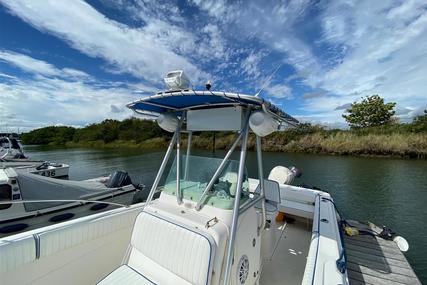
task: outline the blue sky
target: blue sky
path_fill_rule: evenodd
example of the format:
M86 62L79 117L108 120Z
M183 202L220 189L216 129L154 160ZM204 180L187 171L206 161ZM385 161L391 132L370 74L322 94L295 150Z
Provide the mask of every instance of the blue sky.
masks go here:
M82 126L108 118L123 119L133 114L123 106L128 102L165 88L162 79L169 70L184 69L196 88L202 88L207 79L213 80L213 89L254 94L265 84L262 95L302 121L325 124L332 127L345 125L341 115L348 105L366 95L379 94L388 101L397 102L397 115L405 121L427 109L427 6L426 1L250 1L199 0L183 1L150 1L100 0L92 1L0 0L0 130L27 130L48 125L63 125ZM269 76L278 66L282 66L269 81Z

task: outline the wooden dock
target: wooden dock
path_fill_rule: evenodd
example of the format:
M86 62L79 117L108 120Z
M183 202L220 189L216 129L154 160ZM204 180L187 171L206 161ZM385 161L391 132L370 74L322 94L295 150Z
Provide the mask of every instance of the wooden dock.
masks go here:
M375 285L391 285L414 284L421 284L403 253L399 249L395 242L368 235L361 235L351 236L344 235L345 246L347 257L347 270L350 283L352 285L370 284ZM353 225L354 221L349 222ZM363 224L357 224L358 227Z

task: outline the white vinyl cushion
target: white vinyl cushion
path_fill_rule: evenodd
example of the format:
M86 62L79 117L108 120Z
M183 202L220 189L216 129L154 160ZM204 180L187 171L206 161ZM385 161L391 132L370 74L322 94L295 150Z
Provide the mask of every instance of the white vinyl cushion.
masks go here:
M128 265L157 284L176 284L179 280L179 284L191 284L204 285L209 284L212 269L211 266L214 255L214 242L208 237L196 231L195 229L187 228L149 213L143 212L138 216L134 226L131 242L131 252Z
M15 240L0 242L0 273L8 272L9 271L20 267L25 264L32 262L36 259L36 254L35 241L33 236L29 236L24 238Z
M126 265L122 265L103 279L99 284L106 285L116 285L120 284L133 285L150 285L155 284L128 266Z
M101 218L90 222L73 224L66 228L60 228L40 234L40 257L48 256L57 252L71 248L78 245L100 237L105 236L112 232L128 227L130 227L134 219L132 218L135 213L131 216L124 214L106 218Z

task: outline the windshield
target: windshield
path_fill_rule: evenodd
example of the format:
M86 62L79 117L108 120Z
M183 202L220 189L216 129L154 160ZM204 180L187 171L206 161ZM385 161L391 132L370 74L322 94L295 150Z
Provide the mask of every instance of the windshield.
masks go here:
M223 159L197 156L188 156L188 164L186 155L183 155L181 161L181 173L180 186L182 193L184 199L197 202L201 199L202 194L215 172L222 162ZM236 193L239 162L234 160L229 160L213 186L206 199L204 204L223 209L232 209ZM163 192L176 196L176 158L175 158L165 182ZM249 184L246 169L245 170L243 179L243 188L241 200L247 200L249 192ZM185 165L188 165L187 170Z

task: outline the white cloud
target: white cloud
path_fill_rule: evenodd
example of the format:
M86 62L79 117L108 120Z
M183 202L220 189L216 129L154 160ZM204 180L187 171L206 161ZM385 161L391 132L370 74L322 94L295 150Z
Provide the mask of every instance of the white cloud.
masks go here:
M9 120L9 124L13 123L15 127L39 127L45 125L52 125L60 123L68 125L78 125L82 126L88 123L100 121L109 118L122 119L130 115L130 112L117 112L118 107L116 106L123 106L131 100L135 100L137 96L125 88L117 88L113 87L100 89L82 82L77 81L71 82L56 78L51 78L39 76L33 79L19 80L9 83L0 83L0 97L1 105L3 109L2 116L6 116L12 114L17 114L14 120ZM22 122L31 122L31 125L26 124L22 125ZM112 109L113 104L117 109Z
M26 55L8 51L4 50L0 50L0 60L1 60L17 67L24 71L35 74L38 74L46 76L58 76L62 77L83 78L87 78L90 76L88 74L82 71L70 68L59 69L52 65L44 61L36 59ZM2 75L5 77L12 78L17 78L12 76L6 75Z
M15 79L18 77L10 75L9 74L1 73L0 73L0 76L6 78L11 79Z
M292 98L292 90L287 85L283 84L278 84L270 85L270 84L266 86L264 90L266 91L268 95L275 98L279 98L284 99L284 98L288 99Z
M133 28L107 18L88 4L82 1L37 1L23 0L19 1L3 0L3 2L13 14L19 17L39 30L53 34L69 43L72 47L89 56L102 58L123 72L127 72L139 78L144 78L153 82L159 82L164 74L170 70L182 68L193 77L197 79L205 74L186 58L181 56L165 43L164 38L157 34L159 23L155 26L150 25L140 28ZM180 30L176 29L168 36L172 37L170 43L174 39L181 39Z
M241 37L256 38L261 43L282 55L284 60L294 68L299 76L298 81L315 90L322 90L322 98L305 98L301 112L308 114L325 114L335 108L364 96L378 93L388 101L393 101L403 108L425 103L427 84L425 77L427 70L427 12L425 2L413 0L400 2L382 1L338 1L315 3L308 1L292 1L283 3L271 2L247 1L243 3L226 4L222 1L194 1L195 4L233 34ZM242 68L245 72L255 72L249 62L243 61ZM321 30L315 37L315 33L317 28ZM211 9L216 5L220 7L216 10ZM320 11L317 16L313 10ZM335 119L341 120L337 113ZM306 31L312 34L306 37ZM286 81L278 84L285 85Z
M144 1L127 2L108 0L100 5L109 5L132 19L132 27L108 18L86 3L81 1L0 0L4 2L10 12L43 32L55 35L86 55L103 59L106 63L102 68L113 73L128 73L147 80L149 85L139 84L144 92L153 92L152 84L158 84L167 70L184 68L196 84L209 78L214 80L215 87L235 88L234 84L249 86L248 89L258 89L263 77L270 74L265 70L282 62L295 73L278 72L265 89L266 94L275 100L301 100L298 104L300 114L320 120L342 122L341 110L333 110L365 96L378 93L388 101L396 102L400 110L414 110L419 106L426 106L427 72L427 13L424 1L409 0L400 2L378 1L347 1L315 2L308 0L277 2L255 1L235 2L207 0L193 0L191 5L199 7L201 13L187 17L186 10L172 2ZM72 81L88 77L82 71L56 67L48 63L18 54L2 51L0 59L38 76L34 79L41 90L55 90L55 95L60 94L59 85L63 85L70 90L88 90L90 94L101 94L95 84L81 86ZM107 110L115 110L116 103L110 102L105 106ZM0 74L10 82L16 82L16 78ZM109 84L106 88L127 88ZM71 78L70 86L65 85L67 77ZM416 111L410 111L407 116L412 116Z
M4 61L16 66L21 69L28 72L34 73L38 73L50 76L59 74L59 70L50 64L43 61L37 60L25 55L11 52L4 51L0 51L0 60Z
M259 65L265 55L265 53L261 52L251 52L242 62L242 68L245 73L253 78L259 78L261 75L261 71Z
M344 9L343 25L352 28L345 28L346 32L326 30L327 40L345 45L348 49L341 63L330 69L309 79L312 84L340 96L370 95L378 93L389 101L394 101L401 105L410 105L416 102L423 102L425 98L425 91L427 87L425 76L427 69L427 59L425 52L427 48L427 12L420 2L408 1L394 7L389 3L383 1L357 2L357 5L353 5L351 10ZM333 14L339 14L342 10L332 5ZM324 19L329 19L331 12L326 10L326 15Z
M299 71L310 71L319 67L315 57L312 52L309 45L302 40L295 31L293 26L304 17L306 10L310 7L311 1L307 0L282 2L248 1L244 2L228 3L224 1L216 1L212 0L200 1L192 1L201 9L223 24L223 29L228 30L230 34L239 39L246 37L254 37L271 49L283 53L285 60L292 65Z
M60 69L44 61L32 58L26 55L1 50L0 58L5 61L33 74L25 79L10 76L9 80L0 81L0 122L14 128L15 132L19 127L21 131L48 125L56 125L61 124L77 126L82 126L109 118L122 119L132 114L125 108L125 104L141 96L140 94L133 91L138 90L144 94L152 93L155 88L141 84L134 84L128 85L122 82L108 82L98 81L93 78L89 80L81 80L82 78L86 79L88 75L84 72L75 69L67 68Z

